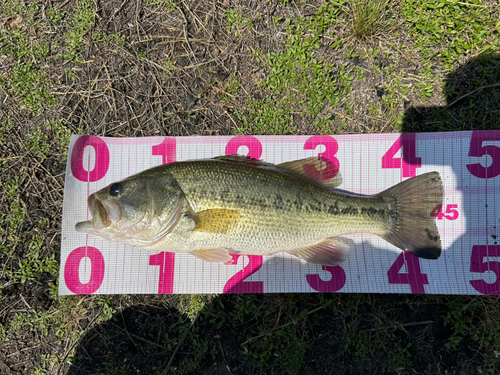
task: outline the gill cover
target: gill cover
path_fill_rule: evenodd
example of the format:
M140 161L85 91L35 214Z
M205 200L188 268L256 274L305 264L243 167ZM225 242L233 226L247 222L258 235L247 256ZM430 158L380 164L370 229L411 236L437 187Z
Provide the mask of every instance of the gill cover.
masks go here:
M121 181L113 183L88 197L88 205L93 217L92 220L76 224L76 230L108 238L115 241L129 243L140 247L151 246L173 230L178 223L182 215L184 203L184 194L175 180L168 173L152 174L146 171Z

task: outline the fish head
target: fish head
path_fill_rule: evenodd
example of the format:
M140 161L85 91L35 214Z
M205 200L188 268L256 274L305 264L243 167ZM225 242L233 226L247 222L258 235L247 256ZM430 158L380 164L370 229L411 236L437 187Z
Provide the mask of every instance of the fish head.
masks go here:
M89 196L87 200L88 208L92 215L92 219L87 221L77 223L75 227L77 231L107 238L115 241L129 243L140 247L144 247L155 243L173 230L180 220L184 204L184 194L174 178L166 174L158 173L156 175L146 174L140 174L111 184Z

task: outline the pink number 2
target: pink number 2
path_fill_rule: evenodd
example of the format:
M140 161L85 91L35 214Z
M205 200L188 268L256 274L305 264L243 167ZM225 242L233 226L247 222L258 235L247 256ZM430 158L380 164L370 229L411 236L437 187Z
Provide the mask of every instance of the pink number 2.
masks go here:
M258 271L261 267L263 262L263 257L255 255L248 255L249 263L240 271L230 278L226 284L223 289L223 293L227 294L248 293L263 293L263 281L243 281L247 278ZM241 255L232 255L234 261L233 265L236 265Z
M262 145L259 140L255 137L251 136L236 136L231 139L226 145L225 154L228 155L234 155L238 154L238 149L239 151L240 146L246 146L249 151L247 157L258 160L262 155Z

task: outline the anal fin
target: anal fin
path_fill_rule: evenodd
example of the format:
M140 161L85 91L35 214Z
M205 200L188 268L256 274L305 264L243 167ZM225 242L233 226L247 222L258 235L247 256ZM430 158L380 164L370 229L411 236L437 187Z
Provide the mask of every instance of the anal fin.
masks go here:
M221 262L227 264L232 264L234 261L227 248L215 248L213 249L201 249L192 251L191 254L200 259L209 262Z
M332 266L336 266L342 263L347 257L350 249L348 245L337 239L332 238L328 238L322 242L312 246L291 251L289 253L311 263Z

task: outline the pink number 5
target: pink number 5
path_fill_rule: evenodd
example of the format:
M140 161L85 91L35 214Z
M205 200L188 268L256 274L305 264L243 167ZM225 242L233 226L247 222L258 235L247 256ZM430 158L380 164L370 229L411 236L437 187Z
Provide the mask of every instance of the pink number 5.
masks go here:
M473 131L471 139L468 157L481 157L485 155L491 156L492 160L492 164L485 168L481 163L471 164L467 164L466 166L470 173L476 177L486 179L495 177L500 175L500 148L494 145L490 145L482 146L483 142L488 141L500 141L500 132L496 131Z
M470 272L477 273L483 273L487 271L493 271L496 277L496 281L490 284L485 282L484 280L470 280L471 285L480 293L490 295L500 295L500 262L492 261L484 262L484 259L488 257L500 257L500 245L473 245L471 256Z

